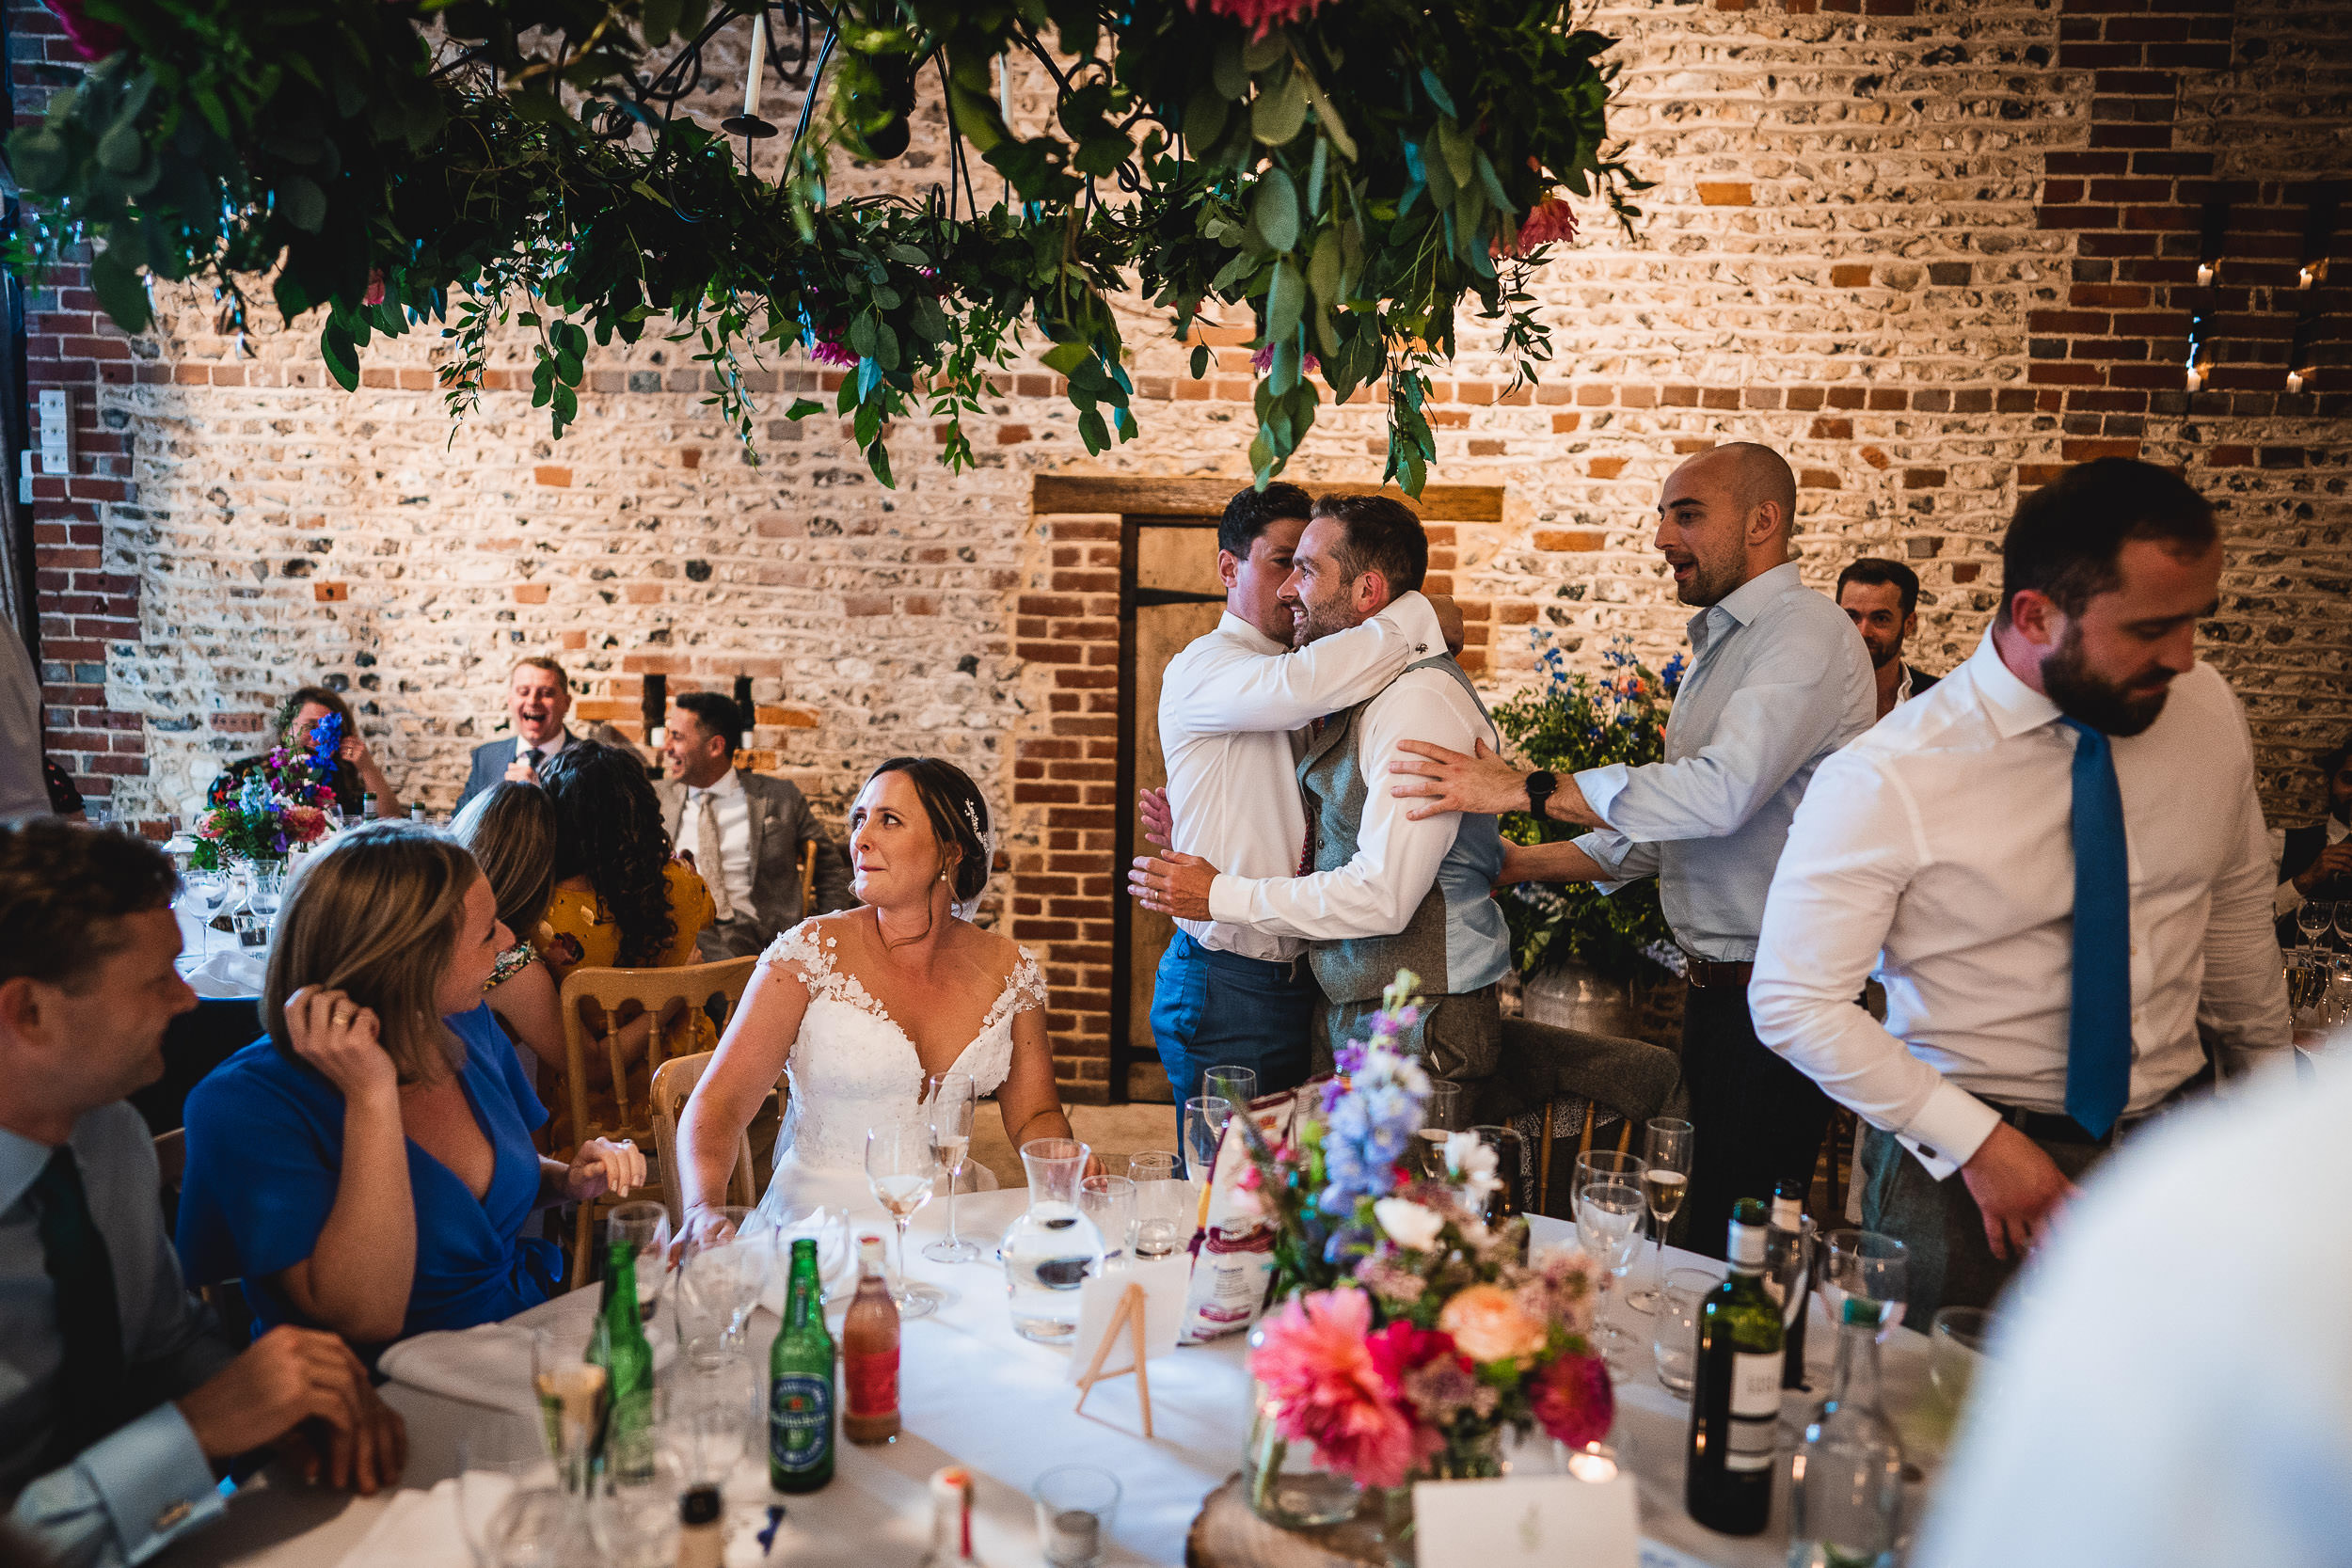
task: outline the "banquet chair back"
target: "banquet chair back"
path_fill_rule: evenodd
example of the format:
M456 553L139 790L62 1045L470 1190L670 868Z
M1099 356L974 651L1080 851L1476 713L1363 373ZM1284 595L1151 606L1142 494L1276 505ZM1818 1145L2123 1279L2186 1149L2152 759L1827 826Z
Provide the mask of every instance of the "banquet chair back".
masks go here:
M675 1227L684 1214L683 1180L671 1152L676 1148L677 1126L686 1103L716 1053L703 1052L670 1059L654 1071L649 1089L656 1161L659 1166L663 1195ZM757 1202L752 1146L748 1130L739 1136L736 1157L728 1178L728 1203L748 1207Z
M152 1138L158 1171L158 1200L164 1215L165 1235L171 1236L177 1225L186 1161L185 1128L176 1127ZM233 1279L197 1288L197 1293L214 1311L216 1319L232 1342L242 1344L251 1337L252 1312L239 1281Z
M799 909L803 919L808 918L814 914L813 905L819 844L813 840L803 846L799 876Z
M1630 1153L1639 1126L1663 1111L1680 1075L1676 1053L1639 1039L1591 1033L1508 1017L1502 1022L1502 1064L1494 1076L1476 1085L1476 1119L1496 1124L1540 1112L1535 1155L1536 1172L1534 1212L1561 1212L1551 1200L1556 1140L1574 1137L1578 1154L1590 1152L1604 1119L1616 1122L1615 1148Z

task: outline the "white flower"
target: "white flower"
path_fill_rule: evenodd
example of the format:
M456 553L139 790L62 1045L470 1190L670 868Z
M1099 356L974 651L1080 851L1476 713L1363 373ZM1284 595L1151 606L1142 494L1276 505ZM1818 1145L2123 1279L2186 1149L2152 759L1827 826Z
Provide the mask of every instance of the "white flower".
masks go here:
M1400 1246L1411 1250L1427 1251L1436 1243L1444 1225L1444 1219L1433 1210L1409 1200L1391 1197L1377 1200L1374 1206L1375 1218L1390 1239Z
M1449 1169L1462 1177L1465 1205L1474 1212L1484 1210L1486 1196L1503 1184L1496 1173L1499 1163L1498 1152L1472 1132L1456 1132L1449 1135L1446 1146L1446 1159Z

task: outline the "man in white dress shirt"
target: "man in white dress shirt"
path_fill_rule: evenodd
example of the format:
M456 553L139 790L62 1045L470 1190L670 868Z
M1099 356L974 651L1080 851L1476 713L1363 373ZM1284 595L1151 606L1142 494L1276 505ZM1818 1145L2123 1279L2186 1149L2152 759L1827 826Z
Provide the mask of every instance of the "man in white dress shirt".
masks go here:
M2125 459L2078 466L2021 502L2004 543L2002 610L1969 660L1820 767L1797 815L1768 900L1750 1000L1760 1037L1868 1123L1862 1156L1864 1224L1907 1243L1909 1311L1919 1320L1942 1305L1989 1303L2074 1191L2074 1180L2124 1132L2208 1077L2205 1036L2230 1069L2238 1053L2286 1051L2291 1036L2279 949L2271 927L2272 869L2245 719L2225 680L2194 656L2196 622L2214 611L2223 554L2210 505L2171 473ZM1874 972L1888 995L1883 1027L1854 1001Z
M1427 649L1374 697L1327 714L1311 729L1295 775L1307 807L1295 863L1256 876L1225 871L1216 861L1183 850L1138 861L1129 882L1146 905L1177 917L1308 941L1308 962L1325 1000L1317 1056L1352 1035L1400 968L1417 974L1430 1001L1414 1040L1439 1075L1475 1078L1491 1071L1500 1045L1495 983L1508 965L1507 932L1489 890L1502 855L1493 817L1446 815L1416 822L1378 784L1382 766L1405 736L1434 734L1466 749L1496 736L1467 677L1437 641L1433 622L1414 635ZM1279 593L1302 648L1343 637L1415 598L1426 571L1427 541L1417 517L1400 502L1375 496L1327 496L1316 503Z
M790 781L737 769L737 737L745 723L736 702L721 692L704 691L684 694L674 701L662 752L669 776L657 787L674 848L690 857L712 895L716 917L698 936L698 954L705 962L759 954L781 933L805 917L854 905L848 864L795 785ZM803 909L799 879L803 858L812 846L817 855L809 909Z
M1689 1245L1720 1257L1736 1200L1771 1197L1780 1180L1810 1181L1833 1108L1819 1089L1757 1041L1745 993L1768 888L1799 800L1821 760L1876 721L1875 688L1862 639L1829 597L1804 585L1791 554L1797 484L1780 455L1754 443L1730 443L1692 456L1670 475L1661 494L1656 546L1673 571L1679 600L1699 610L1688 624L1693 660L1671 708L1662 762L1637 767L1616 764L1559 777L1415 739L1392 771L1417 775L1392 786L1399 796L1430 798L1422 811L1534 812L1597 830L1572 841L1510 848L1505 880L1592 881L1610 894L1655 874L1662 911L1687 960L1681 1065L1695 1131L1692 1178L1683 1211Z
M1404 594L1358 626L1295 649L1293 610L1280 597L1312 504L1305 490L1279 483L1234 495L1217 530L1217 567L1228 596L1218 626L1171 658L1164 673L1158 717L1174 848L1245 877L1281 878L1297 870L1308 821L1295 771L1309 723L1374 696L1414 660L1440 648L1444 638L1435 608L1418 592ZM1154 1041L1181 1109L1208 1067L1232 1064L1256 1069L1262 1093L1290 1088L1311 1075L1311 1030L1320 991L1305 959L1303 936L1196 918L1183 919L1156 971L1151 1019Z

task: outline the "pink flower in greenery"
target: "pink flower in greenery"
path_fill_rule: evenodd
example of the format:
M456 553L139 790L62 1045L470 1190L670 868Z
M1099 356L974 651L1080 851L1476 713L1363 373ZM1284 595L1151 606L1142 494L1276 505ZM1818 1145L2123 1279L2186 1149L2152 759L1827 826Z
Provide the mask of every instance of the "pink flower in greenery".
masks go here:
M386 297L386 278L382 268L372 270L362 302L364 306L373 307L381 305Z
M1595 1356L1566 1354L1541 1370L1529 1383L1530 1406L1548 1434L1572 1448L1604 1440L1613 1419L1613 1393L1604 1361Z
M1492 247L1496 253L1521 256L1548 244L1572 240L1578 230L1573 209L1565 199L1554 196L1538 203L1519 225L1514 237L1498 233Z
M1313 1443L1319 1462L1372 1487L1398 1486L1443 1440L1435 1433L1418 1425L1399 1402L1392 1378L1423 1346L1391 1341L1376 1356L1369 1334L1372 1318L1371 1299L1359 1289L1343 1288L1297 1297L1263 1321L1261 1344L1252 1354L1251 1370L1275 1401L1277 1428L1287 1440Z
M1207 0L1210 13L1232 19L1251 29L1253 40L1262 39L1274 27L1304 20L1317 8L1323 0ZM1191 8L1197 11L1200 8L1200 0L1190 0Z
M808 336L809 351L812 358L818 364L846 369L855 369L860 364L860 357L842 344L837 337L813 329Z
M1274 354L1274 346L1269 344L1255 351L1251 361L1254 372L1263 374L1270 370ZM1318 356L1308 353L1302 358L1302 373L1311 374L1319 372L1320 366Z
M114 24L94 19L87 15L81 0L44 0L45 6L61 24L72 47L86 60L98 60L113 54L122 46L125 37L122 29Z

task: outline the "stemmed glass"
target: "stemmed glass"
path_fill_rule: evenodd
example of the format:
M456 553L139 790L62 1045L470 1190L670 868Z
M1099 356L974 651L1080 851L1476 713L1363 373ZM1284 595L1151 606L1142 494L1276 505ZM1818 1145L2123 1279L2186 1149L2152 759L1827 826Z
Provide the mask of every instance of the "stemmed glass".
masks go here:
M532 1490L560 1491L558 1469L543 1436L527 1418L516 1414L480 1412L457 1438L458 1477L457 1499L461 1529L478 1568L499 1568L501 1554L489 1529L500 1510L516 1494Z
M1842 1322L1845 1300L1855 1295L1879 1303L1881 1331L1901 1323L1907 1296L1907 1247L1903 1242L1883 1234L1859 1229L1841 1229L1828 1233L1821 1241L1821 1292L1832 1322Z
M2332 924L2337 936L2348 944L2352 944L2352 900L2339 900L2332 904Z
M1587 1255L1613 1279L1621 1279L1639 1243L1641 1218L1646 1207L1642 1186L1643 1164L1637 1156L1597 1150L1580 1157L1576 1170L1574 1198L1580 1240ZM1623 1330L1606 1320L1605 1300L1596 1305L1595 1320L1602 1339L1604 1355L1614 1366L1613 1354L1625 1343Z
M1452 1132L1462 1130L1463 1110L1461 1085L1454 1081L1432 1078L1424 1106L1422 1125L1418 1132L1423 1175L1430 1180L1444 1180L1447 1175L1445 1153L1446 1142Z
M182 901L199 926L199 958L209 955L212 932L210 922L219 912L229 895L229 879L226 872L220 869L202 870L192 868L183 873Z
M755 1211L744 1206L720 1206L707 1212L721 1223L707 1227L691 1242L678 1270L679 1290L698 1314L722 1325L722 1338L730 1354L741 1354L749 1318L764 1291L774 1259L772 1237L747 1237L741 1232Z
M1689 1120L1660 1117L1646 1122L1643 1184L1655 1230L1657 1273L1662 1282L1664 1233L1682 1205L1692 1166L1694 1129ZM1627 1294L1627 1305L1640 1311L1655 1310L1662 1291L1654 1285Z
M635 1253L634 1275L641 1323L650 1327L658 1312L660 1288L667 1274L672 1229L665 1203L646 1200L620 1204L612 1211L607 1219L607 1243L627 1242Z
M933 1153L932 1132L928 1125L871 1128L867 1134L866 1167L874 1199L893 1217L898 1236L899 1276L891 1293L902 1319L929 1315L944 1303L945 1293L932 1287L912 1282L905 1275L905 1236L912 1215L930 1199L939 1166Z
M937 1262L955 1263L973 1261L980 1255L977 1245L958 1236L956 1225L957 1180L967 1161L977 1100L977 1085L971 1075L950 1072L931 1076L927 1080L925 1097L934 1162L948 1179L946 1235L922 1248L922 1256Z
M1203 1096L1184 1101L1184 1138L1189 1179L1205 1183L1212 1179L1216 1152L1234 1109L1231 1101L1221 1096Z
M2315 900L2307 899L2296 909L2296 922L2308 945L2315 945L2336 917L2335 905Z

